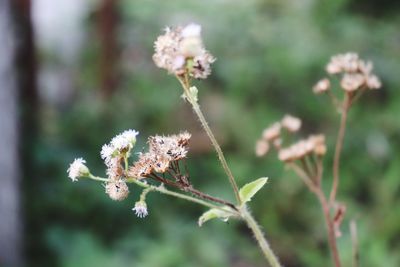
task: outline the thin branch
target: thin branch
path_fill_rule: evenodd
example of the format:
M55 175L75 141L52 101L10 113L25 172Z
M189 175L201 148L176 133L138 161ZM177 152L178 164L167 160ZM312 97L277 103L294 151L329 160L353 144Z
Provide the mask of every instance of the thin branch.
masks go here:
M351 101L351 95L347 93L346 92L345 97L343 103L343 107L341 115L341 119L340 126L336 143L335 150L333 166L333 182L332 189L330 195L330 204L332 205L335 200L339 184L339 180L340 158L345 134L348 111L350 107Z
M288 166L294 170L295 172L306 185L311 192L315 193L319 190L317 186L314 184L312 180L306 172L294 162L290 162L289 164L288 162Z
M135 178L130 177L126 179L127 184L128 183L133 183L143 188L147 189L151 189L152 191L156 191L164 194L172 196L192 202L211 208L217 209L226 212L228 212L235 216L238 216L238 213L234 210L221 206L215 205L206 201L196 198L183 194L172 191L169 190L162 186L155 186L142 182ZM90 174L87 178L92 180L104 182L109 182L110 180L109 179L96 176Z

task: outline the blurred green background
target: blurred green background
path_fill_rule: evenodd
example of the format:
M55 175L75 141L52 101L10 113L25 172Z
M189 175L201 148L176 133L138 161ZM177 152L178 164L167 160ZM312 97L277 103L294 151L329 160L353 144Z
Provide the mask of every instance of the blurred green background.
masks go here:
M324 74L324 68L331 55L351 51L358 52L362 58L373 61L375 70L383 83L383 90L367 92L351 111L343 154L339 197L348 207L339 242L340 253L345 266L351 266L350 219L357 219L362 267L400 267L400 123L399 119L400 107L400 5L398 1L322 0L214 0L192 1L176 0L68 1L32 1L38 72L38 99L35 133L25 135L25 157L23 184L24 239L27 265L45 267L107 266L182 267L267 266L247 227L239 222L212 221L199 228L196 219L205 209L196 205L153 193L148 196L149 217L138 219L131 210L140 193L139 188L133 187L127 200L116 203L108 198L101 184L89 181L71 182L66 173L69 163L76 157L85 157L93 173L103 175L104 167L99 154L102 145L118 133L130 127L139 131L137 150L145 148L147 135L176 133L187 128L193 135L188 163L192 180L200 190L233 200L230 188L216 157L189 106L180 99L181 90L176 79L152 63L153 43L164 27L195 22L203 25L203 36L207 49L217 58L211 77L198 83L200 103L226 154L227 159L240 185L263 176L270 177L269 184L255 197L251 207L276 252L285 266L331 266L324 225L318 202L293 173L286 171L273 154L260 159L254 156L254 144L264 128L287 113L303 118L302 136L317 132L326 133L329 147L325 162L325 185L330 187L332 155L339 119L327 97L313 95L311 88Z

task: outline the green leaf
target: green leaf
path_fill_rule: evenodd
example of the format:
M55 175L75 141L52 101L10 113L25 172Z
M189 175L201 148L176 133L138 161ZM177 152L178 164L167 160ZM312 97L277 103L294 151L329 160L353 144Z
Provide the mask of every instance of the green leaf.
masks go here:
M240 197L242 202L245 203L251 200L252 197L266 184L268 179L267 177L262 177L264 178L260 178L252 182L248 183L241 188L239 192Z
M218 209L213 209L215 208L211 209L202 214L199 218L198 223L200 227L206 222L209 220L216 218L219 218L225 222L228 221L229 218L232 214L228 212L223 211Z

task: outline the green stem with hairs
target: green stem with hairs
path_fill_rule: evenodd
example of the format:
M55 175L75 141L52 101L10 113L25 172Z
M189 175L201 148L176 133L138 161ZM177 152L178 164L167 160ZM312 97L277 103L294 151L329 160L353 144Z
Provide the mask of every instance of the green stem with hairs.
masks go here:
M223 168L226 174L233 189L237 202L240 206L241 201L237 184L231 170L230 169L225 158L222 150L220 146L206 120L204 116L196 99L195 100L190 92L190 86L188 77L185 74L185 78L183 81L181 77L177 77L181 84L184 90L184 94L191 105L195 113L200 121L202 126L207 134L217 154Z
M253 234L259 245L265 257L272 267L282 267L277 257L272 250L263 233L260 227L247 209L248 208L244 206L241 210L241 214L243 219L246 223L248 227L252 230Z

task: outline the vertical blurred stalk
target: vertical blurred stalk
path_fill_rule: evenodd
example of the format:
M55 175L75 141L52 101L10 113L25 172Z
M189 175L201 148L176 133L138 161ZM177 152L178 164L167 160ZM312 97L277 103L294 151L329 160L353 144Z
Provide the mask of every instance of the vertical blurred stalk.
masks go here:
M99 37L100 39L100 75L101 91L102 95L106 98L114 92L117 85L117 72L116 68L117 54L117 50L118 48L116 38L116 30L118 22L118 18L117 1L113 0L102 0L99 7L97 19Z
M33 32L31 18L31 0L0 0L0 36L2 36L2 46L0 50L0 143L1 150L0 160L0 264L6 266L23 266L23 252L22 245L23 231L21 205L22 187L20 180L22 174L29 171L29 166L33 165L31 154L37 116L36 71L33 40Z
M19 112L18 108L19 100L19 93L21 86L29 79L29 75L23 75L26 73L19 72L19 63L29 64L29 58L25 58L26 54L21 54L21 47L25 45L26 40L23 29L29 23L30 13L29 2L23 1L0 0L0 36L2 36L2 46L0 50L0 134L0 145L1 149L0 158L0 242L0 264L7 266L22 266L23 262L22 257L22 224L20 204L20 177L21 171L19 151Z

